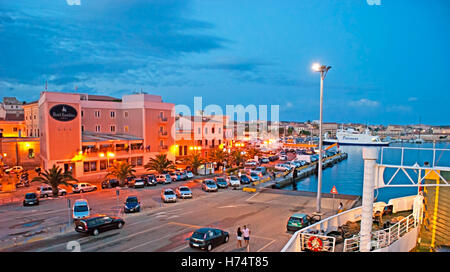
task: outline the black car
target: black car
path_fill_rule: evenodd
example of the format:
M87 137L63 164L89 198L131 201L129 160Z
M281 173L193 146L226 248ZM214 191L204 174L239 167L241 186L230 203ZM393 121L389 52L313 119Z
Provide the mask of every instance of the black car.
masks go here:
M193 248L206 249L204 250L211 251L215 247L221 244L228 242L229 238L229 233L225 231L219 229L209 228L202 228L195 231L190 238L189 243L190 247Z
M97 236L101 232L113 229L121 229L125 223L125 222L122 218L109 216L105 215L95 215L87 217L75 221L75 230L80 233L91 234Z
M108 180L104 180L101 185L102 187L102 189L109 188L114 188L118 186L120 185L118 184L120 184L118 180L114 179L110 179Z
M137 197L138 196L128 196L124 204L124 211L125 213L136 212L140 212L141 208L140 203Z
M157 184L156 176L152 174L147 174L149 175L142 175L141 178L145 180L145 185L148 186L156 186Z
M276 155L271 156L269 157L269 161L273 162L274 161L278 160L280 158Z
M251 179L246 175L241 175L240 180L241 184L249 184L251 183Z
M36 193L27 193L23 201L23 206L34 205L39 205L39 199Z

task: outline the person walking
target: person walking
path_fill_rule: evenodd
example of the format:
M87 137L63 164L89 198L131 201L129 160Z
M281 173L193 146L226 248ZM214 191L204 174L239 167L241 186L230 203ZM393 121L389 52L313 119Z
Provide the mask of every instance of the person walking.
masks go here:
M242 242L243 238L242 236L243 234L240 227L238 227L237 232L237 246L238 248L242 248Z
M339 204L337 213L341 213L343 210L343 204L341 201L340 204Z
M249 228L248 229L246 225L244 225L243 228L243 234L245 246L247 248L247 252L249 252L249 246L250 234L251 232Z

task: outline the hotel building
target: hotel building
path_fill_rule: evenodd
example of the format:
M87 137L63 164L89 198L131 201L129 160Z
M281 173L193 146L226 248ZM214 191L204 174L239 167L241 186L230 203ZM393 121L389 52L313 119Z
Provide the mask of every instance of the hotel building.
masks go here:
M52 92L42 92L37 105L38 111L37 130L35 133L34 104L25 107L25 113L29 118L25 120L27 129L34 135L37 131L40 141L40 156L45 170L56 164L67 171L72 171L74 178L106 175L107 165L115 161L125 161L133 165L138 169L143 167L151 157L161 153L167 154L170 160L176 157L169 151L175 142L172 131L175 119L174 104L163 102L160 96L145 94L138 94L126 95L119 99L107 96Z

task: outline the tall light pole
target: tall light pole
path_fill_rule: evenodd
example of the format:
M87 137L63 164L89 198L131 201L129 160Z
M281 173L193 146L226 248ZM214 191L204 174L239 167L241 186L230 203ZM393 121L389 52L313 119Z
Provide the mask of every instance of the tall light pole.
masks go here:
M323 156L322 152L323 138L322 128L323 120L323 83L327 73L331 66L322 65L315 62L312 67L313 71L320 72L320 79L321 77L320 86L320 110L319 133L319 151L318 174L318 185L317 194L316 213L319 214L321 213L321 198L322 176L322 164Z

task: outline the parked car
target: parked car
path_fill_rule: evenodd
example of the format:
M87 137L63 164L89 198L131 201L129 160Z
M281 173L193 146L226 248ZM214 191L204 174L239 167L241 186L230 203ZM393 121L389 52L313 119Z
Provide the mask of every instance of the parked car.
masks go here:
M287 160L287 156L285 155L280 155L279 160L282 161L286 161Z
M262 157L261 159L260 157L260 162L263 163L268 163L271 161L266 157Z
M161 198L165 203L168 202L175 202L177 201L177 197L175 193L172 189L168 188L164 189L163 189L161 193Z
M321 220L321 219L320 215L317 215L311 216L301 213L297 213L299 214L293 214L289 219L287 223L287 231L296 231L315 223Z
M73 193L81 193L93 191L97 190L97 187L88 183L77 183L72 185L73 187Z
M128 196L124 204L124 213L139 212L140 212L141 208L140 202L137 197L138 196Z
M145 175L142 175L141 178L144 179L146 187L147 186L156 186L157 184L156 176L153 174L149 174Z
M183 180L184 181L188 179L187 174L186 176L186 171L176 171L177 175L179 176L180 180Z
M145 187L145 183L146 183L144 179L135 179L130 183L129 187L138 188L143 188Z
M245 164L243 165L251 167L253 166L257 166L259 164L258 162L253 160L248 160L250 161L245 162Z
M195 231L194 231L189 240L189 244L191 248L195 248L204 249L210 252L213 248L229 241L229 233L225 231L219 229L209 228L201 228Z
M223 177L217 177L215 178L215 182L217 186L217 187L222 189L224 188L228 188L228 184L227 180Z
M261 177L267 174L267 171L265 167L261 166L256 168L251 172L258 174L257 175Z
M116 179L107 179L109 180L104 180L101 185L102 187L102 189L110 188L114 188L120 185L119 181Z
M157 182L161 184L167 184L172 182L172 179L170 175L168 174L159 174L161 175L157 175L156 178Z
M189 187L185 186L181 186L175 189L177 190L175 191L178 198L192 198L193 196L192 192Z
M260 179L260 175L259 177L258 173L254 172L251 172L250 175L250 179L252 182L259 181Z
M181 175L179 173L175 172L170 172L169 174L173 182L174 181L181 181Z
M240 180L241 183L244 184L250 184L251 182L251 178L250 180L249 176L245 175L241 175Z
M190 171L186 171L187 178L189 179L194 177L193 173Z
M286 164L278 164L274 166L275 170L282 171L287 171L291 170L291 166L290 166Z
M37 196L41 198L46 198L52 196L53 196L53 194L52 187L47 185L44 185L37 187ZM58 187L58 195L63 196L67 194L67 191L64 189Z
M23 172L24 170L22 166L14 166L10 168L5 170L5 173L8 174L17 174Z
M278 160L279 158L279 156L275 155L273 155L269 157L269 161L273 162L274 161Z
M39 205L39 199L37 194L35 193L27 193L24 198L23 202L23 206L35 205Z
M101 232L113 229L120 229L124 226L125 222L122 218L109 216L105 215L94 215L82 219L75 222L75 229L77 232L89 234L96 236Z
M79 219L87 217L91 214L90 213L91 208L90 208L87 200L85 199L77 199L74 204L73 207L73 218L75 219Z
M217 184L213 181L215 180L207 179L202 181L202 190L203 190L207 192L216 191L214 192L218 191L218 189Z
M238 187L240 186L240 182L238 177L234 176L230 176L229 178L229 182L231 187Z

